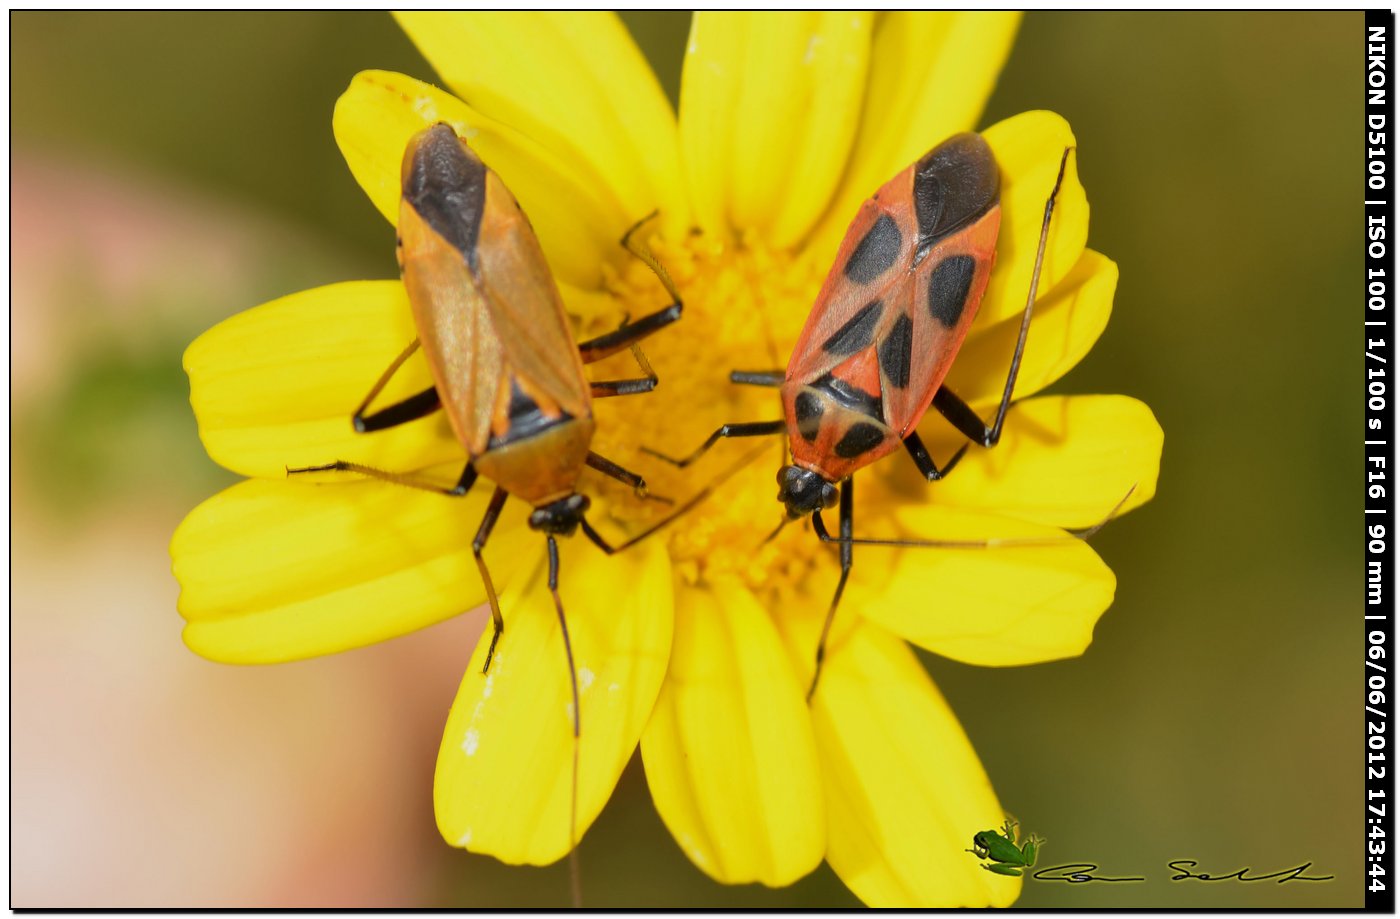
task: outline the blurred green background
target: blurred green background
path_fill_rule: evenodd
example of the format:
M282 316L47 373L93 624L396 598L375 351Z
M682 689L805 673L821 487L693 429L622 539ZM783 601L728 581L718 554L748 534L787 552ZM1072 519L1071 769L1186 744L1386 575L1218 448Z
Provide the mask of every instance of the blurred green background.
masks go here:
M185 512L231 480L200 449L179 359L184 346L210 324L263 300L336 280L397 274L386 228L346 171L329 131L332 103L357 70L382 67L433 81L432 71L386 14L12 13L13 803L12 906L548 906L567 902L566 868L514 869L442 845L432 822L429 788L442 722L471 645L460 621L337 658L248 671L205 663L182 648L165 543ZM1093 213L1089 242L1122 267L1113 321L1099 345L1058 391L1128 393L1150 404L1167 433L1158 498L1094 540L1119 577L1118 596L1082 659L1017 669L979 669L930 658L927 663L979 751L1006 808L1050 841L1041 864L1094 861L1109 875L1147 875L1147 884L1026 884L1019 906L1340 907L1361 905L1362 828L1359 273L1362 14L1117 14L1029 14L982 123L1035 107L1057 110L1074 125ZM636 761L581 849L589 905L792 906L856 905L826 867L790 889L722 888L691 867L659 822ZM674 100L688 14L626 15ZM1168 883L1166 861L1181 857L1221 874L1251 865L1261 874L1309 862L1332 883Z

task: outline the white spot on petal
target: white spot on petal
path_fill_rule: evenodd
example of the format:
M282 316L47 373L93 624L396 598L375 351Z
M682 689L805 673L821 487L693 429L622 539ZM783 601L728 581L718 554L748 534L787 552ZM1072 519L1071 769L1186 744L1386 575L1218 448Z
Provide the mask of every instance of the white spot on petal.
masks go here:
M412 106L414 111L426 120L432 122L436 122L440 120L437 108L433 100L428 97L418 97L413 102Z
M477 751L479 743L479 733L475 727L468 729L465 733L461 746L464 752L468 756L472 756Z
M472 839L473 833L472 828L467 828L458 839L456 845L464 848L469 845Z
M580 693L586 692L595 680L595 675L590 669L583 667L578 670L579 687Z
M613 682L608 685L608 690L610 693L619 691L621 689L621 685L617 682Z

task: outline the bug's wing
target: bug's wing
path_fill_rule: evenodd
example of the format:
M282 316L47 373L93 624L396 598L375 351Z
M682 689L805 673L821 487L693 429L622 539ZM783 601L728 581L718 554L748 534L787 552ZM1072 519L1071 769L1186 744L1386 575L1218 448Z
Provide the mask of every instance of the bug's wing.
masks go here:
M899 298L901 309L897 316L890 316L879 342L881 385L887 423L903 436L918 424L947 374L976 315L994 263L1001 210L995 206L966 228L939 241L909 274Z
M912 208L902 204L894 189L897 184L908 185L908 169L864 203L849 229L792 353L786 379L807 382L817 379L854 355L876 344L881 334L891 327L898 309L892 301L901 299L917 243L917 234Z
M485 306L502 359L496 407L509 400L513 388L518 388L548 416L563 414L581 418L590 412L589 392L581 361L566 318L561 299L538 240L523 213L494 173L489 173L487 193L488 203L482 229L483 242L478 248L479 280Z
M443 124L418 134L406 150L399 227L399 255L402 274L423 349L448 418L468 454L476 459L488 451L492 437L511 434L512 403L527 397L545 418L580 417L589 412L588 389L557 291L534 232L505 185Z
M406 204L401 209L399 228L402 275L424 354L449 421L468 453L475 457L485 450L490 434L491 413L500 383L503 354L486 306L486 291L471 272L460 250Z
M892 179L864 204L849 229L789 363L787 381L811 382L834 370L858 353L874 351L851 364L869 367L877 357L883 420L902 437L917 424L941 384L976 313L991 270L1000 218L998 168L984 140L976 134L960 134L948 139ZM847 378L873 394L874 380L866 386Z

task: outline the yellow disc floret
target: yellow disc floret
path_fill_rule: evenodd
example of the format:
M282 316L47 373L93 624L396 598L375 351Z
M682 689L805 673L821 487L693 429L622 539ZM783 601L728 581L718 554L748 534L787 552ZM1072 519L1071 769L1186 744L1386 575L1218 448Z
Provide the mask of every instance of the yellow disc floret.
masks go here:
M611 521L610 533L630 535L665 517L704 489L713 493L661 532L681 576L694 584L716 575L737 576L757 592L783 591L809 567L819 545L795 525L768 539L783 517L773 473L785 462L786 437L774 436L724 441L684 470L644 452L642 446L676 457L691 453L717 428L727 422L777 420L783 416L776 389L731 384L730 370L781 370L822 279L820 267L747 238L733 244L696 234L681 242L654 239L649 245L680 291L686 314L677 326L645 341L644 351L661 381L654 393L634 398L597 400L593 406L599 422L594 449L646 477L652 500L641 500L625 487L599 476L585 486L597 497L598 519ZM608 287L626 314L635 318L665 304L666 292L654 274L635 258L608 277ZM637 375L631 355L620 355L589 369L594 380ZM600 320L583 334L605 331L607 320Z

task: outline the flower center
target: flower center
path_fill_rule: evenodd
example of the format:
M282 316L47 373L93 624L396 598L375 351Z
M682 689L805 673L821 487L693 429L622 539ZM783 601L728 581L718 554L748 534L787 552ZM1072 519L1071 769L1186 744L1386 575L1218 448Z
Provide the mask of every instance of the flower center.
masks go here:
M787 461L786 434L722 440L685 469L642 452L643 446L676 458L688 456L725 422L779 421L783 416L777 389L731 384L730 370L782 370L822 280L822 267L747 239L735 245L696 235L680 243L653 240L653 254L669 272L685 303L682 321L645 340L641 346L661 381L652 394L594 401L598 425L593 449L645 477L653 500L640 500L622 484L592 476L584 487L599 500L597 518L610 520L609 537L626 538L667 517L705 488L712 493L653 537L665 539L677 570L692 584L719 575L737 576L758 594L781 593L800 580L815 558L819 544L796 523L768 539L785 515L777 497L776 471ZM646 265L633 258L607 285L628 316L635 318L666 305L666 291ZM638 376L636 363L628 353L590 367L589 376L596 380ZM595 321L584 333L595 334L618 322L616 315Z

